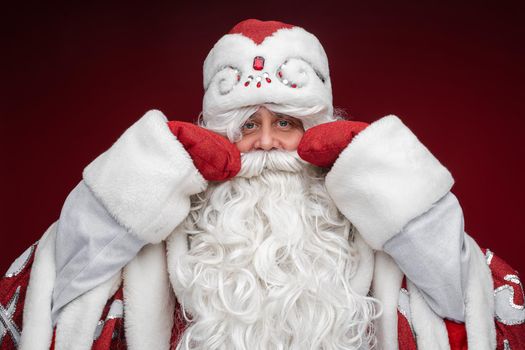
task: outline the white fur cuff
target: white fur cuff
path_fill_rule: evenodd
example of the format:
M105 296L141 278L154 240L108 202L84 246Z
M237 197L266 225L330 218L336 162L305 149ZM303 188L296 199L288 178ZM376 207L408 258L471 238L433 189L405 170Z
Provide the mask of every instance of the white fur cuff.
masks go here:
M341 154L326 178L326 187L339 209L357 228L365 240L372 248L380 250L385 242L401 230L409 221L425 212L451 189L454 181L449 172L401 121L398 117L391 115L380 119L369 126L359 134L354 139Z
M161 112L153 110L147 113L124 133L111 148L98 157L84 169L83 178L96 197L116 220L129 231L150 243L161 242L188 214L190 205L189 196L205 189L207 183L195 167L189 155L166 125L167 119Z

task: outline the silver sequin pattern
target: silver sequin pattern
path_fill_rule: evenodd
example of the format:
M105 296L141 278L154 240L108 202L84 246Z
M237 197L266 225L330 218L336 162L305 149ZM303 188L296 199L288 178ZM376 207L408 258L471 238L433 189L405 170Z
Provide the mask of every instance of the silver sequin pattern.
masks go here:
M414 333L412 323L410 305L410 298L408 290L405 288L401 288L400 291L398 301L398 310L407 320L411 330L414 335Z
M13 319L16 310L21 288L19 285L14 294L10 299L5 307L0 304L0 348L7 334L9 334L15 346L17 346L20 338L20 330Z
M487 265L489 265L489 267L492 261L493 255L494 255L493 252L488 249L487 249L485 254Z
M23 252L11 265L5 274L5 277L10 278L17 276L20 272L22 272L27 265L36 247L37 242Z
M494 290L495 304L495 316L498 321L506 325L516 325L525 323L525 305L521 305L515 304L514 299L515 292L513 286L509 284L502 285ZM507 281L515 285L521 289L523 295L523 287L517 275L509 274L503 278Z
M123 305L122 300L117 299L112 302L110 309L105 319L106 320L100 320L97 325L95 331L94 338L95 342L100 336L104 327L105 323L109 320L123 317ZM113 339L115 335L116 334L113 334Z

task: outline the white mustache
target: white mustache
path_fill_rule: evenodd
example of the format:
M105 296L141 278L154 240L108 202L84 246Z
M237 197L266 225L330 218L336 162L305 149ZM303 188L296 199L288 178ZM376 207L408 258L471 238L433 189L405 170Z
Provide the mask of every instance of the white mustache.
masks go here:
M296 173L304 169L308 163L299 157L296 151L285 151L279 150L263 151L259 150L257 151L253 151L241 154L241 169L237 176L247 178L261 175L264 170L277 171Z

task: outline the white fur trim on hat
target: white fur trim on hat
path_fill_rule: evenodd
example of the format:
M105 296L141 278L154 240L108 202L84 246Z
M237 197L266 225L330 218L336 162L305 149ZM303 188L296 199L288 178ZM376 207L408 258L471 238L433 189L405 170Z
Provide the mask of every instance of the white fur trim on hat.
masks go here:
M124 133L109 150L103 153L85 168L83 175L85 182L95 195L116 221L131 232L149 243L156 243L161 241L188 215L190 204L189 196L204 190L207 183L194 165L190 156L166 125L167 119L161 112L153 110L147 113Z
M204 121L240 107L270 103L320 108L319 114L324 116L333 114L331 84L327 57L320 42L314 35L299 27L279 29L258 44L244 35L236 33L223 36L209 53L204 63L204 84L203 115ZM256 56L264 57L264 67L261 71L253 69L253 61ZM257 77L261 78L261 85L257 88ZM266 73L271 82L266 81L264 73ZM244 85L249 80L249 86Z
M401 121L398 117L391 115L378 120L359 133L341 154L326 178L326 188L339 209L357 228L365 240L372 248L380 250L385 242L402 229L409 221L430 209L432 205L449 191L453 184L453 179L450 173Z

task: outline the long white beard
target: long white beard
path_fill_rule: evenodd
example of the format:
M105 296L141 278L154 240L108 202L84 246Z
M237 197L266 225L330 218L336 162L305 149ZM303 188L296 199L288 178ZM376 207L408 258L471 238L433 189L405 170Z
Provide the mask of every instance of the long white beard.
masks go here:
M351 242L352 226L337 210L324 188L324 176L313 167L306 164L294 154L273 151L251 153L243 156L242 170L238 177L228 182L213 184L194 203L189 217L179 228L189 234L190 248L189 252L170 264L172 282L189 323L178 345L177 349L244 349L248 350L289 349L357 349L374 345L372 321L377 315L375 299L358 295L351 289L349 282L356 270L359 257Z

